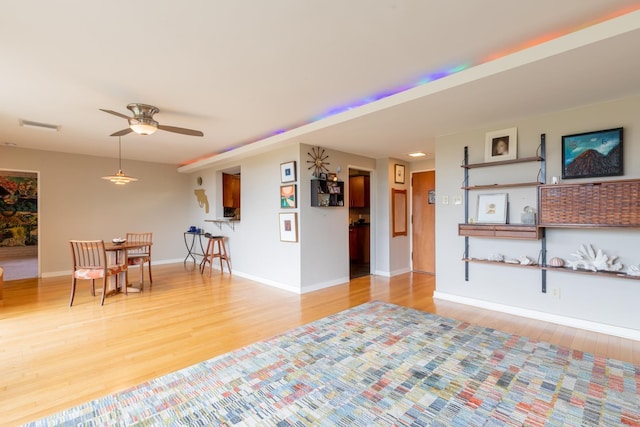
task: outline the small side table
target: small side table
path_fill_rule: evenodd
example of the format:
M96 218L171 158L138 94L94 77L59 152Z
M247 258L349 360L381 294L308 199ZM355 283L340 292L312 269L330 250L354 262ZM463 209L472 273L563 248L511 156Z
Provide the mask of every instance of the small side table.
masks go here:
M192 258L194 263L197 263L196 256L204 257L204 249L202 241L202 237L204 234L204 232L184 232L184 240L188 253L184 261L185 265L189 258ZM201 252L197 252L196 240L198 241Z

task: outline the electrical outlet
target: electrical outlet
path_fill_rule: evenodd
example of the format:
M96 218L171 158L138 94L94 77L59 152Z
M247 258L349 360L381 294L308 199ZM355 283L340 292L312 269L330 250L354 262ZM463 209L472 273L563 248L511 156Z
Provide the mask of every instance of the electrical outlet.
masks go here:
M443 196L442 199L442 203L445 205L449 204L449 196Z
M561 294L560 289L561 288L552 288L551 291L551 296L556 299L560 299Z

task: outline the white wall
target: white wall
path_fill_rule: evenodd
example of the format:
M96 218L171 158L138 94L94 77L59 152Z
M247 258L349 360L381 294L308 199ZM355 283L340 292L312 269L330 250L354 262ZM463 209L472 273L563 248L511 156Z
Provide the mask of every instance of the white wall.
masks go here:
M310 182L313 171L308 169L307 159L312 147L304 144L299 144L257 155L249 156L234 162L221 162L201 171L191 173L189 181L193 189L203 188L209 197L210 211L208 216L196 202L195 196L190 204L191 216L197 225L212 233L226 235L234 274L291 291L302 293L346 282L349 278L348 204L342 207L310 207ZM235 231L224 225L221 232L204 219L222 218L223 213L215 210L221 191L220 170L240 167L241 177L241 220L235 224ZM325 150L330 172L335 173L340 165L339 179L345 181L345 200L348 200L348 168L353 167L375 170L375 160L333 150ZM296 160L298 205L297 209L280 209L280 164ZM298 243L281 242L279 232L279 213L296 212L298 216ZM203 177L203 185L199 188L196 183L196 176Z
M138 232L150 231L154 233L153 257L157 262L183 260L186 251L183 240L183 231L187 229L188 203L192 201L186 189L188 176L176 172L175 166L132 161L125 161L124 168L126 173L140 180L121 187L100 178L117 172L117 159L5 147L0 146L0 169L39 171L39 217L40 273L43 277L69 273L71 269L70 251L68 241L72 239L108 239L124 235L127 231Z
M640 96L583 107L509 123L499 124L490 128L438 138L436 147L437 193L438 197L436 242L437 294L446 297L454 297L517 310L540 313L636 330L640 330L640 318L637 313L637 303L640 299L640 283L632 280L604 278L550 271L547 278L548 290L558 290L560 298L553 297L553 292L541 293L541 272L533 270L470 263L470 281L465 282L463 256L464 238L457 235L457 226L464 221L464 205L442 204L442 196L462 196L463 171L461 167L464 146L469 146L470 163L484 162L484 132L512 127L518 127L518 157L535 156L541 133L546 133L547 141L546 146L547 184L553 176L561 176L561 136L624 126L624 177L570 180L576 182L640 177ZM627 266L640 263L637 247L640 236L640 230L573 230L547 229L548 258L558 256L568 260L581 244L592 243ZM541 242L470 238L471 256L482 258L497 252L513 258L524 255L537 259ZM470 170L470 184L485 184L515 181L535 181L538 165L522 164ZM513 191L506 189L485 192L473 191L470 195L470 216L474 217L477 194L501 192L509 192L511 222L520 222L520 213L525 205L536 206L536 188Z

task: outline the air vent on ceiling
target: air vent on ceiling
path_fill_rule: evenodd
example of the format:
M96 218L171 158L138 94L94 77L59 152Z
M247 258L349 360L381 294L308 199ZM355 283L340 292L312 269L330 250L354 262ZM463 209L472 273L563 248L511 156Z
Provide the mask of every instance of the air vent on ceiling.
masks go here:
M43 129L53 131L59 131L61 126L57 125L56 125L38 122L27 120L20 119L19 122L21 127L27 127Z

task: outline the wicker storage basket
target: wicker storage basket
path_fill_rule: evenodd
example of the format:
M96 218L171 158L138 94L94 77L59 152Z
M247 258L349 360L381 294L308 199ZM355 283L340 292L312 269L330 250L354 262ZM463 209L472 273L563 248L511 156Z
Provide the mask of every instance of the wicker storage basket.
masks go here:
M603 227L640 227L640 180L619 180L576 184L548 185L539 186L539 204L540 226L566 226Z

